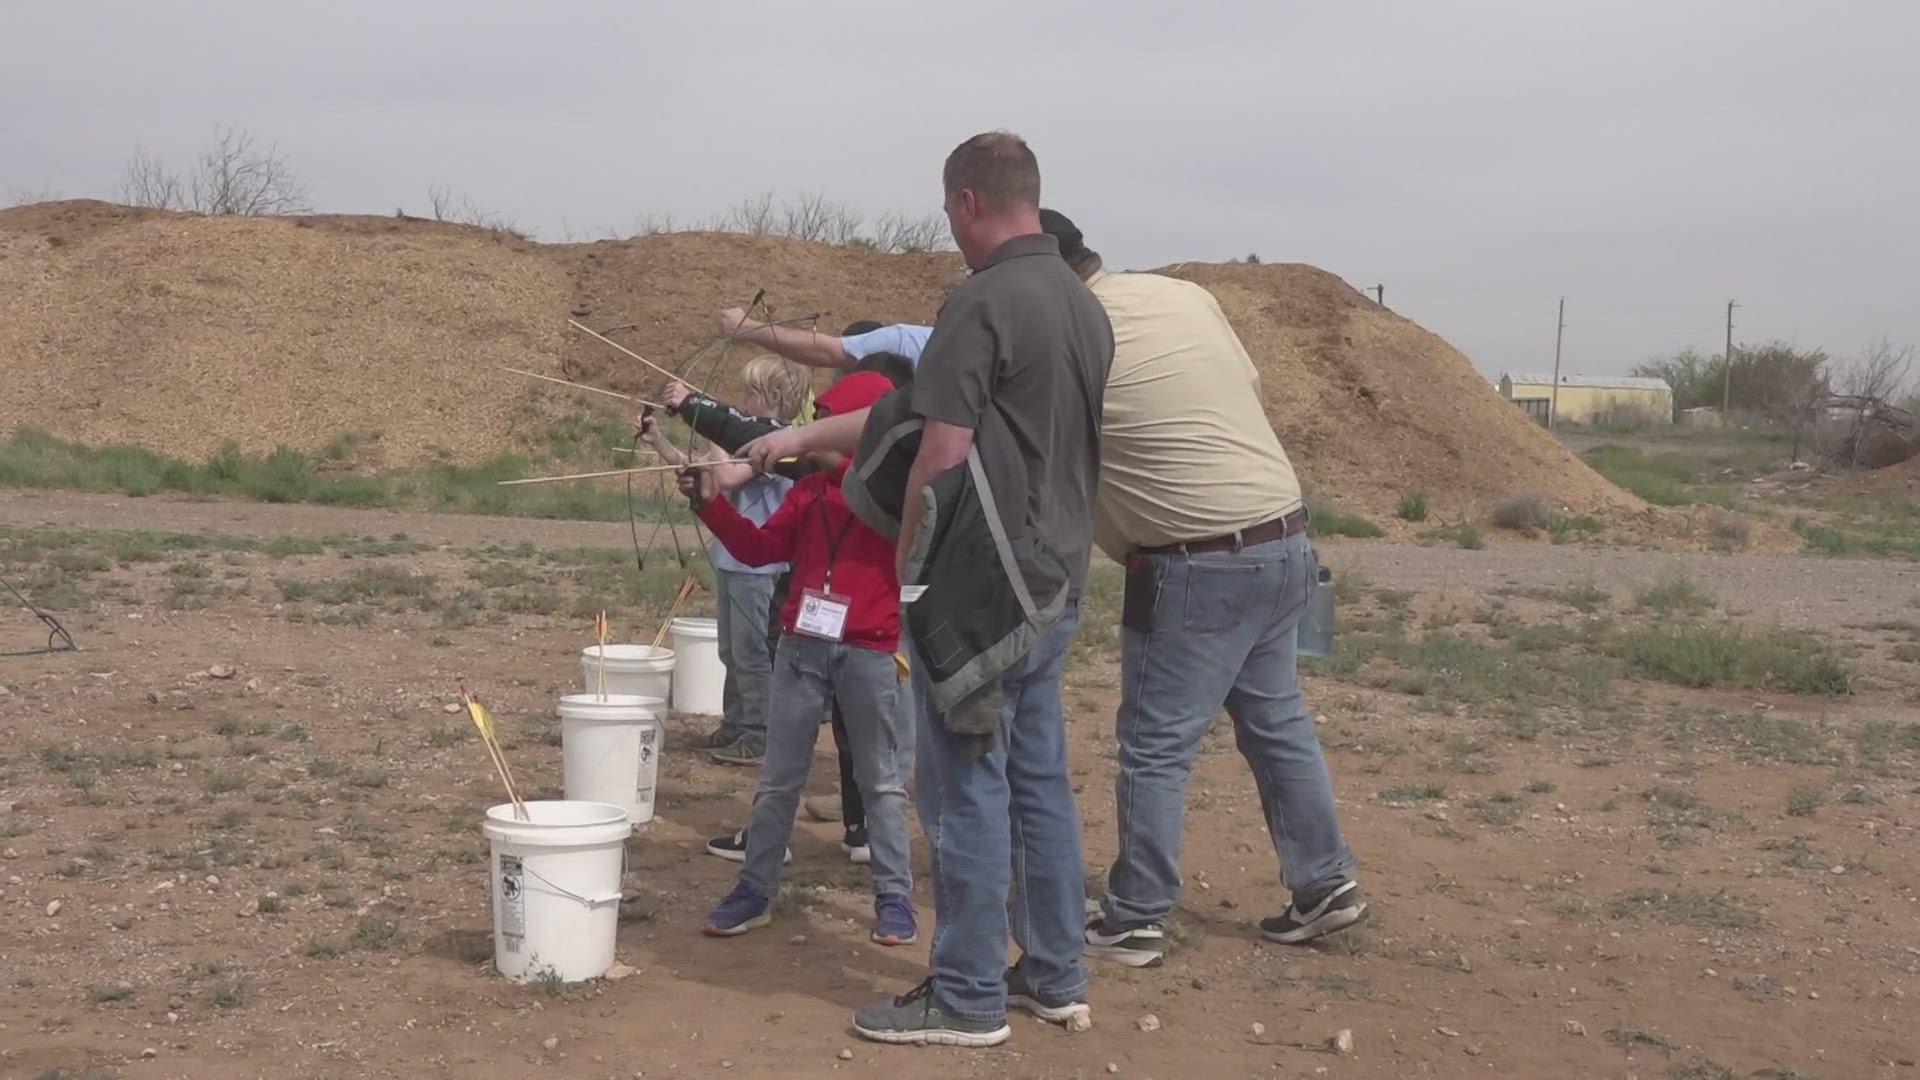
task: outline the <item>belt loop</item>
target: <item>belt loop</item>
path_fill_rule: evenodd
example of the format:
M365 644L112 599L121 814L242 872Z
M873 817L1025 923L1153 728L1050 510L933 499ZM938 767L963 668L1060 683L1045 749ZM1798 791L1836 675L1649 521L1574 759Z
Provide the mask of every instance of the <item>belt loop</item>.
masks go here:
M1235 554L1241 553L1244 546L1244 530L1236 530L1233 534L1233 538L1234 544L1233 549Z

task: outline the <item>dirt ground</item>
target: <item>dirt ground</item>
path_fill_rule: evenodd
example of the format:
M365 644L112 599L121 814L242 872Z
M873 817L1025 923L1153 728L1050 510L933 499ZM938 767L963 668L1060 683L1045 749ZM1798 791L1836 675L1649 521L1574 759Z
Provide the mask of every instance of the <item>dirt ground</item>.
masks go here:
M465 718L445 712L460 678L490 699L529 787L558 796L557 694L573 689L593 607L611 605L633 637L651 633L672 563L633 583L624 526L13 492L0 493L0 575L34 582L84 649L0 662L0 1076L9 1077L1020 1077L1824 1077L1920 1077L1920 866L1908 858L1920 828L1920 573L1913 564L1497 544L1484 551L1364 542L1323 544L1324 559L1348 580L1342 637L1393 625L1577 634L1595 618L1635 619L1634 591L1684 574L1717 619L1819 632L1854 668L1851 696L1689 689L1623 675L1585 697L1518 663L1501 676L1539 689L1532 701L1473 697L1443 660L1413 683L1332 664L1306 682L1374 911L1368 924L1313 948L1263 945L1253 925L1285 903L1249 777L1224 726L1210 736L1190 791L1183 906L1166 966L1141 972L1093 963L1094 1029L1079 1035L1021 1018L1008 1045L989 1051L890 1049L860 1043L847 1028L850 1008L921 978L926 946L890 951L868 944L864 871L845 862L834 826L802 824L775 925L734 941L701 938L699 918L730 885L733 867L703 854L702 839L743 822L753 774L708 763L683 744L705 721L676 719L662 777L662 818L632 840L618 952L635 977L563 989L513 986L492 975L482 811L499 798ZM1112 575L1096 575L1065 695L1091 871L1112 857ZM10 606L0 613L0 652L39 644L32 620ZM814 787L831 790L830 740L823 740ZM1326 1045L1351 1030L1351 1057ZM1598 598L1562 598L1578 582Z

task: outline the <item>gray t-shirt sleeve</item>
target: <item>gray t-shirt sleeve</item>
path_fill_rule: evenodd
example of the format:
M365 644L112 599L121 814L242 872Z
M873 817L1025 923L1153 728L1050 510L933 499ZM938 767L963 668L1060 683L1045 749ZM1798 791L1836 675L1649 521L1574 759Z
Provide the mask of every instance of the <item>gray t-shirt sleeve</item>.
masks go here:
M954 294L942 311L918 363L911 393L914 412L924 417L976 431L991 399L1004 337L993 316L992 307L983 290L962 290Z

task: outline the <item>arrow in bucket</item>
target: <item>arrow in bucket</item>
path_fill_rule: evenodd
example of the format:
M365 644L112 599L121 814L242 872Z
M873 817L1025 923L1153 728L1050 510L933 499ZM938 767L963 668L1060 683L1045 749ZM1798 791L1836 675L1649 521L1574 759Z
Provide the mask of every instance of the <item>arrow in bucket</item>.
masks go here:
M481 739L515 809L516 817L523 821L530 820L524 803L517 793L511 772L499 742L492 718L477 698L470 694L462 681L458 687L469 714L480 734Z

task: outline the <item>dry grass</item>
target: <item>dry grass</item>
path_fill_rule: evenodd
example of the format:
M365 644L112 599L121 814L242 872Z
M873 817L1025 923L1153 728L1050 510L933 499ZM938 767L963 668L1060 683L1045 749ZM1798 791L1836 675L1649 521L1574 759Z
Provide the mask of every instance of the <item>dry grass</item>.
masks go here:
M1520 494L1507 497L1496 505L1490 517L1491 522L1495 527L1522 532L1540 532L1548 530L1559 518L1559 512L1555 504L1542 494Z

